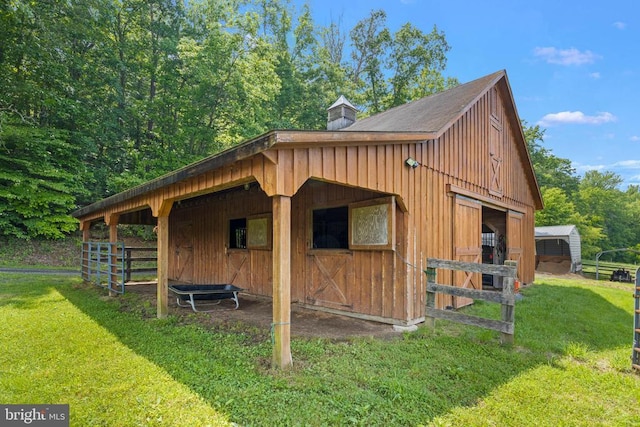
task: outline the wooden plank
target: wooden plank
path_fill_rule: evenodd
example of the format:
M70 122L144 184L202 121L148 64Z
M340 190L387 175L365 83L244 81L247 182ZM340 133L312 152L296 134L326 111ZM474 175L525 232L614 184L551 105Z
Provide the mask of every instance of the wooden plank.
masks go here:
M455 286L437 284L435 283L429 283L427 286L427 292L441 292L450 295L464 297L481 300L502 304L513 305L515 304L515 297L511 296L507 297L502 295L502 293L494 291L488 291L469 288L463 288Z
M506 265L500 265L486 264L462 262L431 258L427 258L427 267L436 268L440 268L450 270L460 270L470 272L501 275L507 277L515 277L516 268Z
M452 321L463 324L485 328L508 334L513 334L514 330L514 325L500 320L482 318L463 314L456 311L435 309L428 308L426 311L426 315L433 318L443 319Z

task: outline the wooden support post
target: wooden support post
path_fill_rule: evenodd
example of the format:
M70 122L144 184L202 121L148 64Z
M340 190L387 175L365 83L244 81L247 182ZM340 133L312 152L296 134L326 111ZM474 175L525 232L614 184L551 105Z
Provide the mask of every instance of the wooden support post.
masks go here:
M290 333L291 267L291 201L290 197L277 195L272 198L273 208L273 252L272 256L273 268L273 321L272 325L273 347L272 367L283 369L293 364L290 347Z
M108 217L109 235L109 251L111 255L108 261L111 266L109 272L107 280L109 292L109 296L117 296L118 293L114 291L114 282L117 282L117 245L118 235L117 228L119 217L117 214L113 214Z
M169 199L156 199L151 205L152 213L157 219L157 317L164 318L168 316L168 275L169 253L169 215L173 205L173 200Z
M169 252L169 246L168 242L169 234L169 215L162 215L157 217L158 224L157 225L157 318L165 318L168 314L168 274Z

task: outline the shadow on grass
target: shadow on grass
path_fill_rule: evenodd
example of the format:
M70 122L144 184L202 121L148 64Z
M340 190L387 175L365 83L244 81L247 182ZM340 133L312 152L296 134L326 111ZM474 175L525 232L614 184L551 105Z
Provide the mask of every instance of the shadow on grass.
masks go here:
M510 381L514 376L547 362L548 351L561 351L563 341L583 342L593 348L602 349L620 346L630 330L617 326L606 334L598 329L613 323L628 324L629 314L619 309L594 292L566 287L543 286L530 288L517 307L516 344L526 349L499 346L496 335L489 337L458 332L458 327L440 327L433 331L424 327L400 340L389 341L366 339L337 343L315 340L294 340L292 344L295 366L291 371L273 372L268 370L271 342L256 342L255 338L236 329L235 334L207 330L197 325L181 325L175 316L163 320L142 318L139 314L121 311L121 300L102 301L99 290L92 291L89 287L62 285L56 289L71 303L117 337L126 346L166 370L173 378L189 387L219 411L227 413L233 421L243 425L411 425L422 424L459 406L473 405L497 387ZM587 310L598 315L588 316L583 312Z
M41 285L45 281L53 285L69 283L69 277L50 277L34 274L29 275L13 273L3 273L0 273L0 307L7 306L13 306L20 309L35 309L42 303L35 300L50 294L50 288Z
M599 292L583 287L560 286L551 284L540 284L527 289L524 299L516 305L517 337L521 337L520 343L532 349L563 353L568 343L579 343L594 351L602 351L631 345L633 317L630 311L634 301L631 292L601 288L594 288ZM615 298L620 306L629 306L629 312L609 302L608 297Z

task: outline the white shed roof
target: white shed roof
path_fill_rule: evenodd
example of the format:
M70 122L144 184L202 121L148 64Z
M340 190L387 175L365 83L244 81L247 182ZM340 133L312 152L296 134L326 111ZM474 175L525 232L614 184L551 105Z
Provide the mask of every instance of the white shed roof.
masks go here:
M535 238L552 238L567 237L571 235L572 233L577 232L575 225L560 225L556 226L549 226L535 227Z

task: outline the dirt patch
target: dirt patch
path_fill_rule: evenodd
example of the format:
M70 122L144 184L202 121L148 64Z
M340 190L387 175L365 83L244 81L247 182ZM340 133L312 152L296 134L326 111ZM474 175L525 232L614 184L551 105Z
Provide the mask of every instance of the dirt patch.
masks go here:
M344 316L306 308L292 304L291 319L291 333L292 337L324 338L338 341L358 337L368 337L388 339L400 337L401 333L397 332L392 325ZM252 327L258 335L270 336L272 321L272 303L270 299L241 294L239 296L239 308L235 310L235 303L230 300L224 300L215 305L208 305L212 312L195 314L190 307L182 307L178 306L174 297L170 293L169 304L169 313L184 318L194 319L199 322L210 327L221 330L233 330L242 325ZM156 285L135 285L126 287L126 293L138 295L147 306L151 306L154 314L156 303Z
M571 260L558 260L540 261L535 271L540 272L554 274L565 274L570 272L571 268Z

